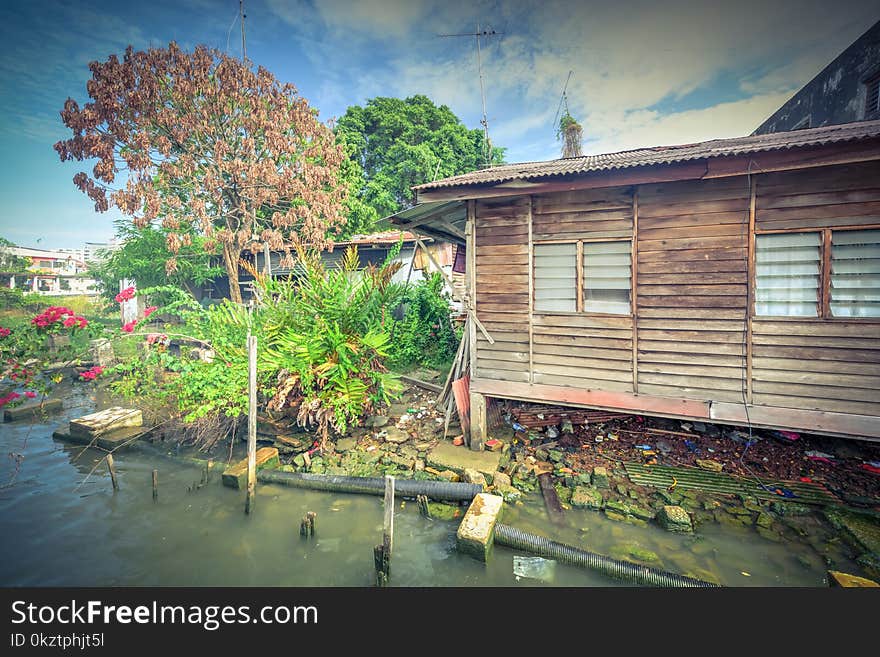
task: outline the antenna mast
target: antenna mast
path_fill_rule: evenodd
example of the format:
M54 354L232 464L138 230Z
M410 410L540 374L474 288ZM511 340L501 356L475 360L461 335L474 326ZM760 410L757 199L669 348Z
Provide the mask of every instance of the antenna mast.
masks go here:
M241 35L242 45L242 61L246 60L246 52L245 29L245 25L244 23L246 16L243 9L243 0L239 0L240 8Z
M476 38L476 48L482 112L482 117L480 122L484 130L484 151L483 153L487 167L491 165L492 147L489 132L488 120L486 108L486 102L481 59L481 45L480 36L488 37L503 34L491 29L481 31L479 22L475 33L447 34L442 34L437 36L444 37L454 37L471 36Z

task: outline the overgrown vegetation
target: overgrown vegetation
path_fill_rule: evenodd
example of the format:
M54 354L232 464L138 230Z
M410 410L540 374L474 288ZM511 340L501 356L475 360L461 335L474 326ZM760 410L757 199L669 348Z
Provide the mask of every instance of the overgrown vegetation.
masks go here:
M151 299L164 295L167 302L155 314L178 316L180 324L163 326L161 334L144 328L146 320L131 329L147 336L148 344L144 354L114 369L119 376L112 388L122 394L176 405L183 423L195 434L204 434L205 425L233 430L238 418L247 413L247 366L246 337L249 331L258 339L258 384L262 404L274 414L287 416L303 427L316 431L325 442L331 432L342 433L363 416L389 401L400 388L399 379L386 368L392 323L391 312L403 300L404 287L391 281L400 264L393 262L400 248L393 249L384 264L359 270L356 248L349 249L338 268L326 269L318 252L299 251L295 277L290 280L268 279L253 269L258 300L252 309L227 301L205 308L184 291L168 286L141 291ZM165 347L171 337L182 338L184 347L178 356ZM191 355L191 349L200 349L198 358Z
M397 367L404 368L416 365L442 370L446 369L454 356L457 349L460 337L451 322L450 315L449 295L444 290L444 282L440 272L434 272L424 278L408 290L405 297L405 313L403 319L396 323L393 332L393 343L391 351L392 363Z

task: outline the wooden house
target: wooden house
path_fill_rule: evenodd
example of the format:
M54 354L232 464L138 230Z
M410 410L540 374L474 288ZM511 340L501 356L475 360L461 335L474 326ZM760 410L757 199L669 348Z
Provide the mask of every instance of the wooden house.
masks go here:
M479 449L485 434L485 397L545 402L713 422L880 439L880 120L860 123L531 163L499 166L417 186L419 205L393 218L398 227L467 244L469 304L479 322L472 323L471 400L473 427L471 446Z

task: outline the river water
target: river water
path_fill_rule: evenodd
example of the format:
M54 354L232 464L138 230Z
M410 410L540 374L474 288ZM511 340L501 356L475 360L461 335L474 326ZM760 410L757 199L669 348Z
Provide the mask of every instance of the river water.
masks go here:
M199 489L200 468L136 450L116 452L120 490L114 493L105 463L92 472L103 453L52 439L52 431L95 409L95 401L83 387L74 387L65 398L65 410L46 419L0 424L0 486L0 536L0 586L371 586L374 580L372 547L381 541L383 510L380 497L316 492L258 483L254 514L244 514L244 492L223 487L218 473ZM589 510L567 510L565 527L551 526L538 496L532 495L523 506L507 506L505 523L598 553L619 556L636 549L653 551L659 559L649 565L675 572L711 577L728 586L826 586L826 564L810 543L773 543L748 528L709 524L700 526L695 536L671 534L655 526L641 528L613 521ZM391 582L395 586L607 586L624 584L582 569L557 563L538 578L514 574L514 559L525 555L497 546L487 566L455 550L456 523L421 518L414 501L397 500ZM317 536L306 541L299 536L299 522L308 510L317 512ZM816 520L812 544L835 545L837 540ZM836 569L859 573L842 548L833 554ZM159 470L159 500L152 500L151 473L154 467ZM17 474L11 451L26 455Z

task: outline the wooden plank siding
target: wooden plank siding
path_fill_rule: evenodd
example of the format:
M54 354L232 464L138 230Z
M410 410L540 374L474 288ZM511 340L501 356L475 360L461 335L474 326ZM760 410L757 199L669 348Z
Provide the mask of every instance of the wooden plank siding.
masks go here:
M760 405L880 416L880 323L865 320L772 318L754 317L752 342L753 360L752 382L755 404ZM759 177L756 204L756 233L880 225L880 163L876 161L810 170L770 173ZM822 306L828 308L828 286L824 284L825 294ZM830 250L826 243L822 256L830 261ZM826 262L823 271L828 271L830 262Z
M532 382L538 384L600 389L627 392L633 392L632 346L633 342L633 321L631 316L576 313L536 313L532 317L532 355L533 367ZM633 232L633 197L631 187L612 189L586 190L533 196L533 242L564 240L582 240L631 239ZM582 299L582 258L578 248L578 296Z
M477 331L473 389L485 394L549 401L737 423L746 398L757 419L754 424L844 435L849 432L880 439L880 319L754 317L749 305L755 274L755 239L764 233L880 226L880 162L873 161L768 173L759 167L750 175L479 199L474 202L476 311L495 343L491 344ZM633 314L534 311L533 250L535 245L577 241L579 255L589 242L633 239ZM577 274L579 308L583 306L582 273Z
M476 303L477 316L495 341L494 345L490 344L480 331L476 332L476 350L475 373L477 377L507 381L529 382L529 283L528 215L530 199L525 197L475 201Z
M745 380L746 352L747 258L750 191L747 177L739 177L721 180L639 186L637 363L639 392L652 395L703 400L742 401Z

